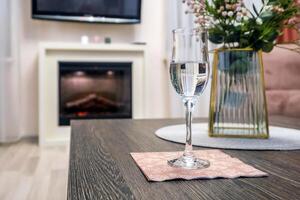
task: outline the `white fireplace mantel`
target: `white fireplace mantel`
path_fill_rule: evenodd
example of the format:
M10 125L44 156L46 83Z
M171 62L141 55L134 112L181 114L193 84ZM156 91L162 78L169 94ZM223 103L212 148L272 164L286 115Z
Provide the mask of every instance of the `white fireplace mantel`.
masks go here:
M144 109L145 105L145 63L146 45L120 44L88 44L84 45L79 43L43 42L39 44L39 144L43 145L64 144L69 141L70 135L70 126L58 126L58 61L81 62L132 62L132 73L133 83L132 87L133 111L133 118L136 119L145 117Z

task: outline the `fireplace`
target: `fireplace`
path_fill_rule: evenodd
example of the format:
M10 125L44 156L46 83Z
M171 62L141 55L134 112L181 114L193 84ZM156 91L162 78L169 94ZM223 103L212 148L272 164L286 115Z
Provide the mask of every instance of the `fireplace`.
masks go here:
M116 115L116 110L108 116L108 112L102 110L97 117L91 115L90 110L86 109L82 112L77 112L68 110L64 110L62 95L66 98L77 91L79 97L72 100L66 99L63 101L75 101L81 98L80 92L84 96L85 91L90 87L89 90L96 93L107 91L110 93L119 91L119 100L114 100L115 102L127 102L127 108L119 108L118 113L120 118L142 119L147 117L146 112L146 101L147 97L146 76L147 69L146 60L146 45L112 44L89 44L83 45L75 43L60 43L44 42L39 44L39 63L38 67L39 101L38 107L39 119L38 125L39 135L39 145L49 145L66 144L70 138L71 127L66 124L71 119L87 119L88 113L90 118L113 118L112 114ZM97 76L101 78L103 83L99 83L94 87L89 86L89 81L92 82ZM69 78L71 86L66 88L61 88L63 77ZM107 81L114 78L117 84L113 88L110 84L103 89L103 84ZM95 73L95 66L103 71L106 71L106 76ZM94 102L96 98L95 95L85 99ZM84 80L84 76L89 77ZM127 93L127 97L125 97L124 93ZM95 108L91 110L95 113ZM86 80L85 84L81 83ZM124 104L120 103L118 105Z
M63 126L70 125L70 120L75 119L101 119L124 118L132 118L132 63L102 62L59 62L59 93L58 97L59 103L58 122L59 126Z

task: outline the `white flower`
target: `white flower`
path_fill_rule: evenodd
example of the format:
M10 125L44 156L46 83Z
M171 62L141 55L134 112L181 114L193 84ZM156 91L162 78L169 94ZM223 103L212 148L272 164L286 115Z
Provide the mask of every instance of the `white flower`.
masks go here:
M249 19L249 17L247 16L243 16L243 20L246 21L250 20Z
M237 27L241 25L241 23L239 22L237 22L233 24L235 25L233 26Z
M239 5L236 9L237 12L241 11L242 9Z
M229 17L232 17L234 13L231 11L229 11L228 14Z
M222 14L223 17L226 17L227 15L227 11L223 11Z
M247 13L247 9L243 7L242 9L242 13Z
M256 21L256 22L258 25L262 25L263 23L263 22L261 18L257 18Z
M242 16L238 15L236 18L236 20L237 22L241 22L242 20Z

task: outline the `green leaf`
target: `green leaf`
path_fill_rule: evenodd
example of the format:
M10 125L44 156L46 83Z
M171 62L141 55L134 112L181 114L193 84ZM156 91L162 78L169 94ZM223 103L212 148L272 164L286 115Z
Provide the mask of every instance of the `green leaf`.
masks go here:
M209 34L209 39L212 43L219 44L223 43L224 41L224 37L218 34Z
M220 27L216 27L210 30L209 31L209 39L212 43L219 44L223 43L224 41L224 33L223 29L222 31Z
M265 39L266 40L272 42L279 36L279 32L275 30L273 30L273 31L269 33L269 34L264 37Z
M241 47L241 48L245 48L245 47L249 46L249 39L243 38L241 38L239 42L239 43Z
M274 44L271 42L267 42L269 43L264 43L262 49L264 52L268 52L267 53L272 51L274 47Z
M259 40L257 41L253 44L253 49L257 51L263 48L264 43L262 42L264 41Z
M268 5L276 5L278 2L278 0L269 0Z
M274 15L274 13L270 11L266 11L261 13L260 18L264 21L270 20Z

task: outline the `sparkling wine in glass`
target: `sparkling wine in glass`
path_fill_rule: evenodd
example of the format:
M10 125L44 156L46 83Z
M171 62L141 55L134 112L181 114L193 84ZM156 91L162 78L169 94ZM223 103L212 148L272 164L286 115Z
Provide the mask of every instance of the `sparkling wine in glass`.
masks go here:
M176 159L168 161L168 164L173 167L178 167L188 169L200 169L209 167L209 161L198 158L194 156L192 146L192 112L198 98L202 93L206 87L210 72L208 59L207 40L207 34L206 30L196 29L177 29L173 31L173 49L172 60L170 66L170 76L172 84L176 91L181 97L186 110L186 143L184 152L182 156Z

